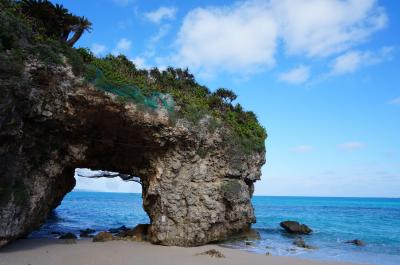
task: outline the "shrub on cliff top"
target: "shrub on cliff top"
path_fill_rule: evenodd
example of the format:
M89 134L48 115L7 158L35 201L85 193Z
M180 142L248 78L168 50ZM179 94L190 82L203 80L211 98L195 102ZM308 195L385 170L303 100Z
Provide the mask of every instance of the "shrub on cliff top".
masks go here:
M156 68L148 70L138 69L134 63L122 55L117 56L109 55L103 58L96 57L90 50L83 48L76 49L72 48L61 33L60 24L54 29L47 28L40 13L31 12L25 5L18 4L22 1L0 0L0 18L2 22L0 26L0 58L6 57L13 63L20 64L32 55L49 64L63 64L65 57L76 75L83 75L89 81L93 83L100 73L103 82L95 82L98 88L117 94L121 101L137 101L138 97L145 100L168 100L160 95L170 95L179 107L178 115L188 120L196 125L200 119L207 115L213 118L212 124L216 124L230 128L229 132L225 137L228 143L241 147L242 151L250 153L254 151L263 151L265 138L267 137L265 130L258 122L257 118L253 112L246 112L239 104L233 105L232 103L237 97L235 93L229 89L221 88L212 93L208 88L197 83L193 75L186 69L178 69L170 67L164 70ZM63 12L75 17L65 9ZM69 27L64 34L71 32ZM22 67L15 67L16 70Z
M90 59L87 64L101 70L108 82L116 88L124 88L130 85L138 87L145 96L150 96L157 92L171 95L178 106L180 106L179 114L183 117L195 124L203 117L207 115L211 116L232 129L233 133L227 135L228 141L236 145L243 146L242 150L249 153L264 150L264 143L266 136L265 130L258 122L256 115L252 112L244 111L240 104L234 105L232 103L237 97L232 90L224 89L219 89L213 93L206 87L201 85L196 82L193 75L186 69L176 69L170 67L162 71L157 68L146 70L137 69L135 65L123 55L116 56L108 55L103 58L97 58L87 51L81 50L83 58ZM88 69L86 76L89 80L93 78L93 70Z

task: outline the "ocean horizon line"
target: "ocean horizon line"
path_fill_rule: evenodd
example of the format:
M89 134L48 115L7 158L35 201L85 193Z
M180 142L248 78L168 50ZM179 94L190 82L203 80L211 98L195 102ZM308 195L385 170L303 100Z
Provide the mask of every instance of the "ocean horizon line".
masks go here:
M388 197L368 196L328 196L308 195L262 195L256 194L252 196L255 197L267 197L288 198L328 198L349 199L399 199L400 201L400 197ZM82 192L103 193L111 193L132 194L143 194L140 192L135 192L115 191L103 191L95 190L79 189L75 189L70 192Z

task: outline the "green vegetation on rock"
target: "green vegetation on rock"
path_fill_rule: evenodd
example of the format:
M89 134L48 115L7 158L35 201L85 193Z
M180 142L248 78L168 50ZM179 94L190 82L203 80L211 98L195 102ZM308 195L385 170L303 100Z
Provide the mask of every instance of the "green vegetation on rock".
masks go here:
M221 88L212 93L208 88L197 83L193 75L186 69L177 69L170 67L165 70L154 68L150 70L137 69L135 64L122 55L116 56L108 55L103 58L96 57L90 50L83 48L73 48L72 46L86 30L90 30L91 24L86 18L73 15L61 5L54 5L48 1L26 0L22 1L0 0L0 65L0 71L11 72L16 76L22 72L24 64L28 58L37 58L49 65L70 64L75 75L81 76L101 90L116 94L121 102L131 101L154 109L161 105L169 110L172 116L184 118L196 125L205 116L211 117L210 126L212 130L222 126L228 129L224 136L227 143L239 147L244 152L248 153L264 151L264 142L267 136L265 130L259 123L255 114L249 111L244 111L240 104L232 105L237 96L229 89Z

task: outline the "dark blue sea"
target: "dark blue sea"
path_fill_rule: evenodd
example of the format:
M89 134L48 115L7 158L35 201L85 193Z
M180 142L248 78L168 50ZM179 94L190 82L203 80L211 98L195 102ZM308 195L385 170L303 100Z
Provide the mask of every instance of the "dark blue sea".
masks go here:
M253 203L256 212L257 222L253 227L259 231L262 239L249 246L242 242L224 244L227 246L264 254L268 252L274 255L294 256L304 258L326 260L347 261L359 263L386 265L400 265L400 199L370 198L334 198L312 197L282 197L254 196ZM51 232L57 231L78 233L79 229L92 228L98 230L105 230L123 225L134 226L139 223L149 223L148 218L142 207L141 195L132 193L110 193L73 191L67 195L60 206L54 211L46 223L40 230L33 233L32 237L49 237ZM315 231L311 235L303 236L307 243L319 249L313 250L305 250L293 246L293 236L288 235L279 227L279 223L284 220L295 220L308 225ZM359 239L365 242L365 246L360 247L345 243L346 240Z

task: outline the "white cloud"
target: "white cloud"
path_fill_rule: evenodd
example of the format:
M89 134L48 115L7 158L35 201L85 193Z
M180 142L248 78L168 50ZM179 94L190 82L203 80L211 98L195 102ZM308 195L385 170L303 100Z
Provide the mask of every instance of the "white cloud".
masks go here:
M355 141L356 142L349 142L343 143L338 145L338 148L344 150L348 151L357 150L361 149L365 147L365 145L364 143Z
M120 53L128 52L131 48L131 44L133 43L129 40L125 38L123 38L119 40L115 48L112 53L115 55L122 54Z
M123 38L117 43L117 47L115 47L119 50L126 51L130 49L131 45L131 41L124 38Z
M176 13L177 13L177 9L173 7L161 7L156 10L151 12L146 13L145 16L148 20L152 22L157 24L162 22L164 20L171 20L175 19Z
M146 63L146 59L143 57L138 56L134 58L129 59L136 65L137 68L142 69L147 69L149 68L147 64Z
M381 29L386 25L387 17L383 8L379 7L376 0L298 0L294 1L288 0L274 0L270 2L280 24L280 31L284 41L288 54L305 54L309 56L325 56L344 51L358 43L363 41L376 31Z
M390 59L393 51L393 47L385 47L376 52L366 51L350 51L337 57L333 62L331 66L331 74L341 74L350 73L354 72L360 68L365 66L374 65Z
M290 84L300 84L305 82L308 81L310 75L310 71L309 67L301 65L299 66L286 72L280 74L279 79L282 81L284 81Z
M275 64L274 56L278 31L275 19L270 11L266 8L266 4L251 2L244 2L231 7L217 8L198 8L191 11L186 16L178 34L177 44L179 49L177 57L174 57L176 63L199 70L210 72L216 69L223 69L231 71L250 71L260 66L269 67Z
M156 51L158 46L158 42L168 34L170 30L170 25L166 24L160 26L157 33L151 37L150 37L146 46L146 50L145 51L142 55L138 56L136 58L130 59L138 66L136 67L144 69L148 69L152 68L148 65L147 66L146 60L150 59L152 58L157 62L158 60L158 56L157 58L153 58L156 54ZM162 67L167 68L161 65L157 65L158 68Z
M180 66L188 67L197 72L206 72L224 71L240 73L249 73L275 66L275 55L278 43L283 43L287 54L304 55L310 57L323 57L344 52L367 39L375 32L381 29L386 25L387 17L383 8L378 5L376 0L275 0L264 1L260 0L247 0L230 6L218 7L197 8L189 12L185 17L178 34L176 43L177 49L176 53L167 60Z
M361 52L350 51L340 56L335 59L332 65L332 73L336 74L340 74L354 72L360 66L363 55Z
M400 97L396 97L398 98L395 98L389 101L388 103L394 105L400 105Z
M308 153L314 151L314 148L312 146L306 145L300 145L295 147L291 150L294 152L299 153Z
M91 47L91 51L97 56L103 54L106 50L106 46L102 45L103 44L94 43Z

